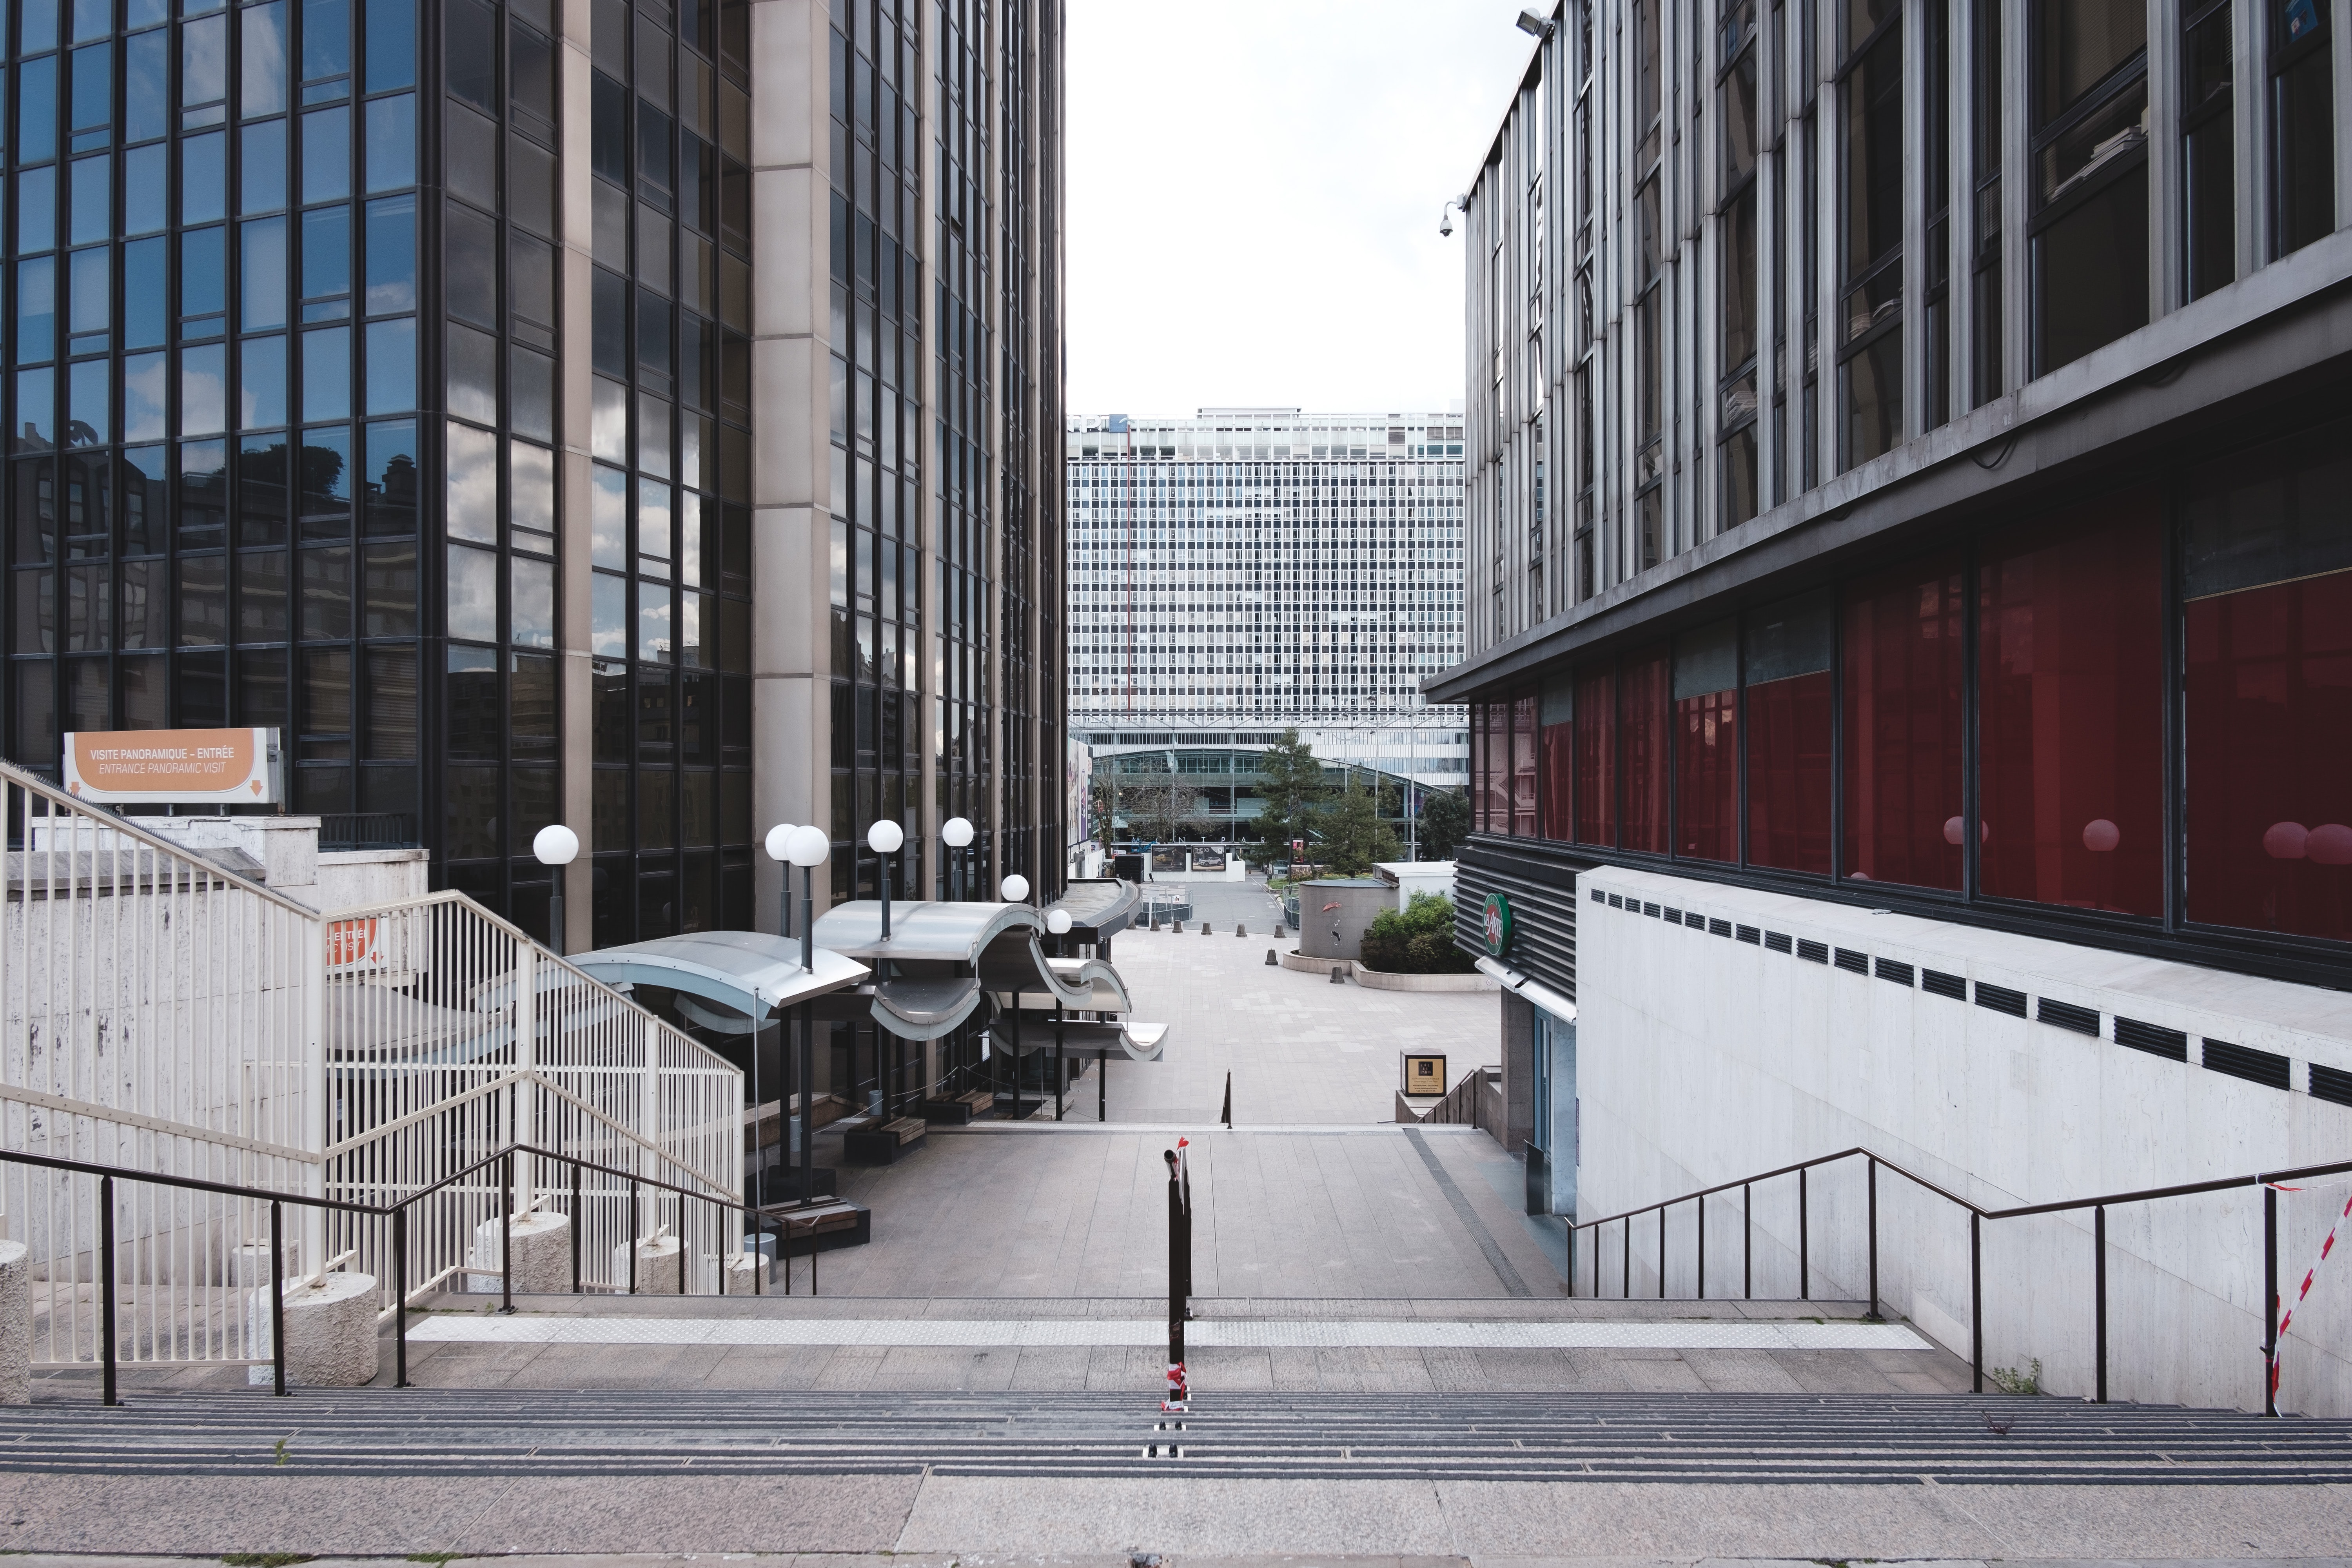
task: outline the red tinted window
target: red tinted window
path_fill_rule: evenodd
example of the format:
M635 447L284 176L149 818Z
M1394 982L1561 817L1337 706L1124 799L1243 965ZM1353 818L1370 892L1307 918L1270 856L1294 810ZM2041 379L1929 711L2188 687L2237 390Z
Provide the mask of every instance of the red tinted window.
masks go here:
M1663 647L1629 657L1622 667L1620 717L1623 751L1623 823L1622 847L1664 855L1668 848L1669 650Z
M1481 750L1480 801L1477 825L1483 831L1507 835L1510 830L1510 704L1500 702L1484 704L1485 723Z
M1512 741L1511 831L1516 837L1537 837L1538 783L1537 767L1537 697L1531 692L1517 698L1511 705Z
M1825 875L1831 870L1832 678L1827 669L1750 685L1746 693L1748 760L1748 853L1751 865Z
M1727 690L1677 700L1675 703L1676 853L1683 857L1729 862L1738 859L1737 788L1738 779L1737 724L1738 692Z
M2194 599L2187 606L2187 913L2200 922L2352 941L2352 572L2342 572Z
M1605 668L1590 673L1580 671L1575 685L1575 731L1574 839L1580 844L1612 847L1615 842L1615 773L1616 762L1615 684L1612 673Z
M1963 610L1959 558L1953 552L1850 584L1843 596L1843 852L1847 877L1955 889L1961 884Z
M1677 637L1675 647L1673 681L1675 853L1680 857L1736 863L1738 854L1738 644L1737 622L1724 621Z
M1574 734L1566 680L1557 678L1546 689L1538 716L1538 758L1541 837L1564 841L1572 836L1571 785L1574 763Z
M1980 881L1984 892L2003 897L2158 917L2163 912L2162 535L2157 494L2139 489L1995 536L1979 560L1979 703Z

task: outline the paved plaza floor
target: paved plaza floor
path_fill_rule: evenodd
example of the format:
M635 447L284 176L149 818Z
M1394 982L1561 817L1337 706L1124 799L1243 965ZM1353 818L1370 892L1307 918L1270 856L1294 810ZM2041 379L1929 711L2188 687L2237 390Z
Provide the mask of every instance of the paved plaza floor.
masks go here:
M1265 963L1267 951L1295 949L1295 940L1275 941L1269 925L1251 923L1249 939L1235 938L1230 920L1213 920L1212 933L1133 931L1114 938L1112 958L1131 993L1137 1018L1170 1025L1165 1060L1141 1064L1112 1058L1108 1067L1109 1121L1211 1123L1222 1107L1227 1072L1232 1075L1234 1125L1391 1122L1403 1051L1445 1053L1451 1079L1499 1059L1499 994L1495 992L1410 993L1372 990ZM1092 1120L1097 1099L1092 1079L1068 1100L1066 1115ZM1241 894L1241 885L1225 884L1218 891Z

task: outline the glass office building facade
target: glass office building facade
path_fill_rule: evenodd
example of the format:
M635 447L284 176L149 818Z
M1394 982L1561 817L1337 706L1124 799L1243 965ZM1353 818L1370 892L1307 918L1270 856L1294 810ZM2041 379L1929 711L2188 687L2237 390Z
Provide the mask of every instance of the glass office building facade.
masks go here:
M1627 1L1558 9L1468 201L1474 386L1468 657L1432 689L1471 701L1475 828L1465 874L1525 901L1556 938L1539 967L1572 994L1575 873L1597 863L1638 866L2339 987L2352 983L2352 827L2345 826L2346 617L2352 576L2346 279L2352 270L2341 105L2352 63L2326 8L2294 0L2185 7L2081 0L1725 4L1696 16ZM1544 495L1545 462L1569 480Z
M424 844L435 879L541 930L553 880L529 855L539 827L566 821L589 848L567 882L573 946L759 922L754 845L772 819L831 822L845 852L875 816L959 809L983 824L982 854L1013 854L1056 799L1007 775L1058 720L1057 630L1020 573L1057 522L1053 390L1034 366L1058 363L1058 9L848 3L803 17L813 35L759 71L745 0L17 0L8 12L5 135L5 750L18 763L54 768L64 731L268 724L284 732L292 810L324 815L336 833ZM762 678L828 695L761 707ZM844 852L834 892L871 877Z

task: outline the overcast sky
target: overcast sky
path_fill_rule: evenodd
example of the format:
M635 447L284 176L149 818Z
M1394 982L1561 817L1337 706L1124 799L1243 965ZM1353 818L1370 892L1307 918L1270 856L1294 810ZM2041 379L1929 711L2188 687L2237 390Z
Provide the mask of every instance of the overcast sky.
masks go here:
M1200 405L1295 405L1316 412L1446 410L1463 396L1462 237L1437 235L1441 209L1475 171L1535 41L1513 26L1522 0L1070 0L1067 15L1067 402L1071 414L1188 415Z

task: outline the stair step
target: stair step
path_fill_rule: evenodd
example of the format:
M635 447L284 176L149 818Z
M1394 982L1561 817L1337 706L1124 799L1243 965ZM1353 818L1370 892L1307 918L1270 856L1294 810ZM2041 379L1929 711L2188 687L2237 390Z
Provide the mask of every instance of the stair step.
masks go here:
M1174 1472L1213 1479L1769 1481L1915 1484L2352 1483L2352 1420L2269 1420L2233 1413L1991 1396L1704 1394L1256 1394L1203 1397L1186 1417L1177 1459L1147 1394L941 1394L389 1390L301 1391L283 1401L263 1393L131 1389L115 1411L50 1380L0 1447L0 1471L217 1474L283 1469L335 1474L600 1476L675 1469L689 1459L698 1473L1036 1475L1123 1477Z

